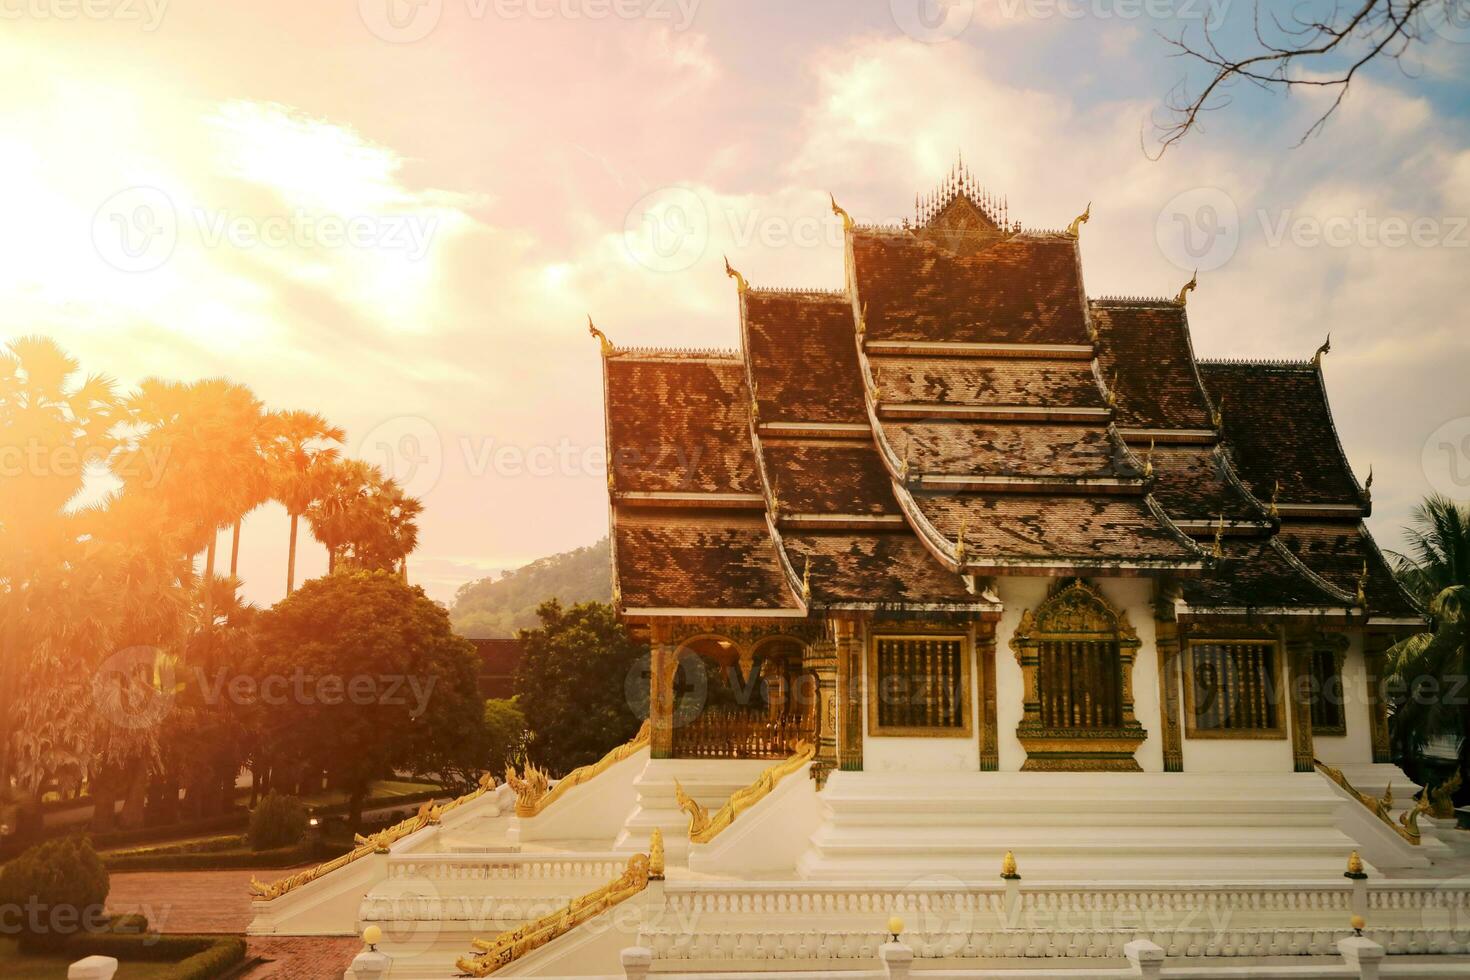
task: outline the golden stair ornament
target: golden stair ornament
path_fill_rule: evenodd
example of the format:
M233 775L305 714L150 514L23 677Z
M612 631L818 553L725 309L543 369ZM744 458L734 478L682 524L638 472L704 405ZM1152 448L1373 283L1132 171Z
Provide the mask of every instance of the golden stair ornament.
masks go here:
M1421 842L1418 820L1421 805L1427 808L1428 804L1422 801L1402 815L1398 823L1393 820L1390 812L1392 804L1391 784L1387 787L1383 798L1374 797L1356 790L1341 771L1318 760L1313 760L1316 768L1371 812L1382 822L1410 844L1418 846Z
M675 795L678 806L690 816L689 839L692 843L707 843L733 823L735 819L765 798L781 780L802 768L814 758L816 753L815 743L804 740L797 742L790 757L767 768L748 786L736 791L724 805L711 817L707 809L691 798L676 780Z
M483 978L536 950L646 889L652 877L650 855L636 854L630 858L626 868L614 881L574 900L566 906L512 930L501 933L495 940L473 940L473 946L477 952L458 959L455 964L464 976Z
M612 749L598 761L574 770L548 788L544 785L549 781L544 772L529 764L521 777L516 780L513 767L507 771L507 782L517 794L517 817L533 817L542 812L575 787L583 784L649 745L651 736L651 723L646 719L636 735L629 741Z
M416 815L371 836L355 835L355 846L353 850L335 859L270 883L265 883L252 876L247 888L253 900L267 902L272 901L316 881L369 855L388 853L394 843L424 828L438 824L444 815L465 805L494 790L497 784L494 775L485 772L480 778L476 789L440 807L431 802L423 804Z

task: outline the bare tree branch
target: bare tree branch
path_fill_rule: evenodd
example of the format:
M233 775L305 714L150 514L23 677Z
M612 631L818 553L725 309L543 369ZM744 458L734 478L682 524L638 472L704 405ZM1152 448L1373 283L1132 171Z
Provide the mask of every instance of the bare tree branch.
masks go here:
M1257 0L1253 15L1254 52L1227 53L1217 41L1218 25L1205 18L1202 39L1196 44L1182 30L1177 37L1161 36L1173 50L1172 56L1207 67L1210 78L1196 91L1184 80L1170 92L1165 103L1170 117L1156 124L1159 156L1202 123L1201 115L1230 105L1228 89L1241 80L1265 90L1322 89L1333 91L1335 97L1302 136L1297 145L1317 134L1341 105L1353 81L1371 62L1387 60L1399 63L1411 46L1424 42L1431 15L1454 21L1470 11L1470 0L1357 0L1350 6L1335 3L1324 13L1317 5L1299 4L1285 23L1273 10L1263 19L1261 0Z

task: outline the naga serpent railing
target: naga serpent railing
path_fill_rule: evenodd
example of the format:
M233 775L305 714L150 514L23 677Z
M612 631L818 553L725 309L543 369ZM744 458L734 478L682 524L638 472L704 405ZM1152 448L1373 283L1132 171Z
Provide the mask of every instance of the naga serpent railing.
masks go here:
M572 901L568 905L512 930L502 933L495 940L474 940L473 945L478 952L459 959L455 964L464 975L480 978L487 977L503 967L556 939L647 888L649 882L664 879L665 867L662 833L655 827L651 836L649 854L633 854L622 874L610 883Z
M1434 794L1426 790L1422 798L1400 815L1396 823L1390 815L1393 801L1391 782L1382 797L1377 797L1361 792L1352 785L1341 771L1318 760L1314 760L1315 766L1328 778L1344 790L1408 843L1417 846L1421 844L1421 835L1418 824L1420 814L1431 810L1434 805L1432 798ZM1453 792L1455 788L1446 783L1437 789L1435 793Z
M766 769L750 785L735 791L727 801L712 817L704 807L687 795L679 783L675 780L675 793L678 804L690 817L689 838L692 843L707 843L733 822L737 816L749 809L770 793L781 780L800 769L815 757L816 745L809 741L799 741L793 747L795 751L790 757Z
M249 884L249 891L254 900L271 901L345 867L370 854L386 852L392 844L428 826L437 825L444 815L476 799L495 788L496 782L493 776L487 773L482 776L477 789L440 807L433 806L432 802L423 804L416 815L371 836L354 835L355 849L332 860L269 884L261 882L253 876Z
M649 745L651 737L651 724L646 720L633 739L614 748L596 762L575 769L552 786L548 774L529 762L519 776L512 765L506 769L506 781L517 796L516 815L523 818L536 816L573 788L586 782Z

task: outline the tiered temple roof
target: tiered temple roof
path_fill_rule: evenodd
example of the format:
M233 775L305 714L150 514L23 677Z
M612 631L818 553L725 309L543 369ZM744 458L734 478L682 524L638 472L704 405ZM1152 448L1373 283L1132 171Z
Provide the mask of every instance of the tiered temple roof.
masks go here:
M1181 580L1181 615L1312 615L1404 622L1418 615L1363 526L1370 500L1347 464L1328 409L1318 358L1302 363L1200 363L1193 355L1183 293L1172 299L1087 299L1082 284L1077 221L1065 232L1025 231L960 170L902 227L860 227L832 202L845 231L847 288L839 292L752 289L738 273L741 353L622 351L603 340L616 596L624 615L802 616L820 608L997 612L989 578L998 575L1152 575Z

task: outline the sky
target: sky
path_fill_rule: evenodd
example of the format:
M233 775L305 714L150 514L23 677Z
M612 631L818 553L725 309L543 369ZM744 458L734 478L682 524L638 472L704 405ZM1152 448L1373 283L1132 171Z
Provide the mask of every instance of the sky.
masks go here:
M1470 498L1470 337L1462 300L1470 257L1470 26L1435 23L1405 61L1363 74L1322 133L1298 145L1331 94L1277 95L1240 89L1194 133L1155 160L1153 124L1187 69L1165 40L1219 22L1223 41L1243 43L1254 10L1239 0L593 0L252 0L0 0L0 339L40 332L127 387L151 375L183 380L223 375L248 385L272 408L317 410L348 430L347 451L380 464L426 503L410 576L444 601L464 582L599 539L607 529L600 361L587 316L621 346L735 347L738 301L722 255L758 286L841 287L841 236L828 193L861 222L900 221L958 158L1029 228L1063 228L1091 202L1081 242L1088 295L1172 295L1199 268L1188 312L1200 357L1305 358L1331 333L1324 370L1345 452L1361 479L1375 472L1373 531L1393 549L1415 503L1432 490ZM271 604L285 592L286 517L272 505L246 521L240 565L248 599ZM320 574L326 557L314 542L303 546L298 575Z

